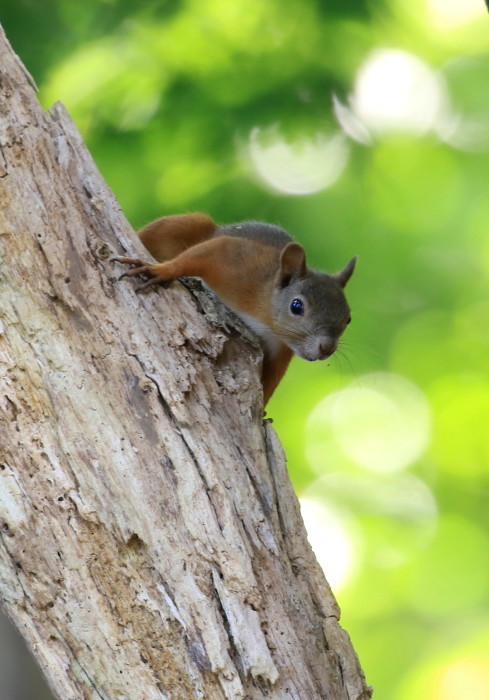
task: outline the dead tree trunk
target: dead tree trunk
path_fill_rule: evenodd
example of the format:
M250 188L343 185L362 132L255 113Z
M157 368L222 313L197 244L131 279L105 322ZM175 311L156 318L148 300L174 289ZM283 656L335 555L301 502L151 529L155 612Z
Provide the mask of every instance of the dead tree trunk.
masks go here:
M217 327L218 307L208 300L205 315L196 296L180 285L138 296L130 282L115 282L119 271L107 260L111 254L142 254L139 244L61 104L45 114L37 102L30 78L2 35L0 39L0 243L0 594L4 609L24 637L57 698L208 700L249 698L358 700L370 697L353 648L338 623L339 609L310 549L284 463L283 453L271 426L262 422L258 376L260 352L235 331Z

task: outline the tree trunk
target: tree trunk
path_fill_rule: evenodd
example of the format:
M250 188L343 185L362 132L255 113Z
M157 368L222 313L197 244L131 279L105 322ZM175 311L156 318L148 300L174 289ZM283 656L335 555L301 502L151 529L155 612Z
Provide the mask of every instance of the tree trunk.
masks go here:
M307 542L297 502L287 475L282 450L270 423L263 423L259 381L260 351L236 330L237 322L205 293L193 293L180 284L138 295L130 281L116 282L120 270L108 260L111 254L146 255L94 164L64 108L58 103L47 115L37 103L31 79L2 34L0 38L0 242L0 591L3 607L25 639L57 698L211 700L248 698L361 700L370 696L350 640L338 623L339 609Z

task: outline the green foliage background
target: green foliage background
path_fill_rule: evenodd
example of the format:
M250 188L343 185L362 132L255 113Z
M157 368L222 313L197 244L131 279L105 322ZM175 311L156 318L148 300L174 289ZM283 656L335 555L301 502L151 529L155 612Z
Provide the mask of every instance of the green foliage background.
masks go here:
M331 362L310 364L296 359L268 410L285 446L296 490L313 508L326 563L350 553L336 590L343 618L377 698L393 700L481 700L489 697L489 505L489 375L489 233L489 24L482 0L479 13L451 22L450 3L433 0L167 0L84 0L83 4L64 0L18 0L1 6L0 17L8 37L39 85L41 101L46 108L59 98L70 110L99 166L135 228L162 214L204 209L222 223L252 218L281 224L305 245L312 266L334 272L358 253L358 268L347 290L354 317L339 354ZM297 154L318 135L341 132L332 108L333 93L346 105L362 65L374 49L401 49L418 57L443 79L451 106L473 136L461 148L438 136L435 127L416 134L410 128L375 132L367 144L343 137L349 162L332 186L301 196L275 191L258 177L249 156L250 136L258 127L269 141L279 136ZM444 4L449 20L436 15Z

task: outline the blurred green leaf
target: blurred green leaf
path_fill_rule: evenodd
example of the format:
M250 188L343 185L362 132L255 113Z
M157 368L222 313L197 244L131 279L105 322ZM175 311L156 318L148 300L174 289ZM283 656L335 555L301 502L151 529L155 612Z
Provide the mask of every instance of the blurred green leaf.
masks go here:
M489 390L489 158L489 39L487 9L477 0L460 3L431 0L328 1L296 0L147 0L91 0L78 4L63 0L18 0L2 6L2 22L14 47L38 82L44 106L62 99L73 115L103 173L135 227L166 213L204 209L222 223L246 219L267 220L284 226L305 245L310 265L333 273L358 253L358 266L347 288L353 319L337 354L326 363L306 363L296 358L268 407L288 455L288 466L299 494L320 504L337 519L319 518L315 540L328 542L328 521L342 530L354 556L349 577L338 590L344 620L377 696L393 700L453 700L456 696L479 700L487 697L487 673L480 660L489 653L489 562L488 558ZM406 412L404 394L371 394L368 375L385 373L413 383L422 399ZM339 156L321 147L331 138L343 138L349 154L335 180L317 178ZM420 129L426 104L420 74L440 93L434 121ZM383 55L381 79L362 86L362 65ZM421 69L417 75L392 73L395 56ZM301 195L287 195L286 184L301 182L323 183ZM415 454L411 448L423 416L431 416ZM261 172L249 152L257 132ZM367 94L369 123L363 123L359 96ZM422 119L413 130L402 108ZM385 472L370 468L382 453ZM355 401L331 403L331 397L347 395ZM266 151L267 137L275 139L278 150ZM333 109L333 93L342 106L341 117ZM404 128L387 129L399 116ZM452 694L464 678L464 693ZM264 185L263 171L276 178Z

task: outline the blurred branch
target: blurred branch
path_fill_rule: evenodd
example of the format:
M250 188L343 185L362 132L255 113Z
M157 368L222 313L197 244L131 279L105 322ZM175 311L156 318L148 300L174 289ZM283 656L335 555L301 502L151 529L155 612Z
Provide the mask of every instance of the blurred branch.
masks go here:
M235 333L231 337L211 326L188 291L179 288L137 296L129 284L115 282L111 253L141 253L140 246L61 104L45 114L37 102L30 78L2 35L0 47L1 231L3 254L0 300L1 336L0 592L3 607L25 639L57 698L245 698L329 698L333 700L364 700L370 695L348 637L338 624L339 610L308 544L279 443L270 425L262 425L258 372L259 354Z

